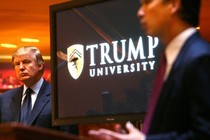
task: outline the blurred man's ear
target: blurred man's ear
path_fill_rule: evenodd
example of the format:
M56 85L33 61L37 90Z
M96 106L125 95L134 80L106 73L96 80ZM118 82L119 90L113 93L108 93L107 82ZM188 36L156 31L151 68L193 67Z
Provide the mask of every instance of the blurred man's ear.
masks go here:
M171 13L173 14L177 13L177 10L178 12L181 7L181 1L179 0L170 0L171 2Z

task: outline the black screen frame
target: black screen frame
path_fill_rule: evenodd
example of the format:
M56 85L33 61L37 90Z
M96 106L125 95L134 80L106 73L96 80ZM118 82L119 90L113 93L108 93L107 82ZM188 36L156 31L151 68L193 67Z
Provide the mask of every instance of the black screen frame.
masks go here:
M135 121L137 121L142 122L144 118L145 114L145 112L138 113L118 114L113 115L87 116L83 116L64 118L59 118L58 115L58 102L57 81L56 76L52 76L57 74L57 55L55 49L57 49L56 32L56 13L60 11L63 11L68 10L72 8L75 8L92 4L94 4L106 1L112 1L110 0L72 0L74 1L65 2L60 4L52 5L50 7L50 33L51 53L51 71L52 75L51 79L52 89L52 121L53 125L60 125L88 123L99 123L116 122Z

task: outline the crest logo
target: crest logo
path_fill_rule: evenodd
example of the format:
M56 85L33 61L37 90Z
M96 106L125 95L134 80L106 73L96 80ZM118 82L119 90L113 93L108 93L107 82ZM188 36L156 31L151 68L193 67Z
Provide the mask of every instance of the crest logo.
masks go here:
M84 46L79 44L75 44L73 45L68 47L67 50L67 64L70 75L75 79L78 79L80 76L83 70L84 64Z

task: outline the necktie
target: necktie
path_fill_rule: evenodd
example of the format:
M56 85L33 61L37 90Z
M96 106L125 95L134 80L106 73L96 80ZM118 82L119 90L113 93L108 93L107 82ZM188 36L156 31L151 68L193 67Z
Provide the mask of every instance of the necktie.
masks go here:
M28 124L28 121L30 117L31 111L31 106L32 108L31 101L31 93L34 91L30 88L28 88L25 93L26 94L22 104L20 116L20 122L25 123L23 124Z
M158 70L157 74L155 78L154 84L152 89L152 93L150 99L148 108L144 123L143 130L142 130L144 134L147 134L150 126L154 111L155 111L155 109L158 99L159 96L162 88L162 86L164 82L164 77L166 69L166 58L164 53L161 60L160 66Z

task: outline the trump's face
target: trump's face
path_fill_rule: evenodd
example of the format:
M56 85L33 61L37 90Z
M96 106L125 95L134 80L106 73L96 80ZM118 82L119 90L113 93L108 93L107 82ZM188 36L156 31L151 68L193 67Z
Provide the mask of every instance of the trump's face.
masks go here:
M40 74L41 69L42 71L43 65L39 65L37 62L33 53L26 53L24 54L18 55L14 57L13 66L14 64L15 71L17 76L19 80L26 84L30 83L34 81L37 81L38 78L39 80Z

